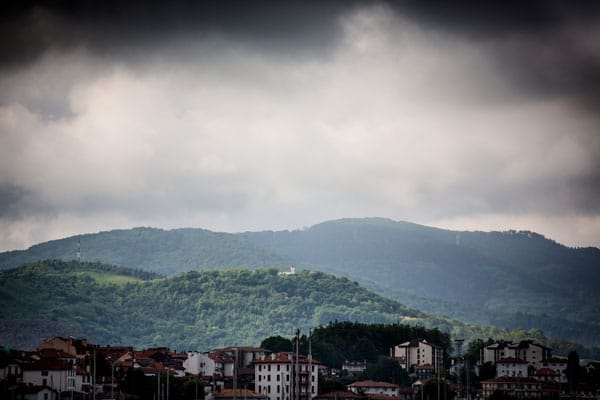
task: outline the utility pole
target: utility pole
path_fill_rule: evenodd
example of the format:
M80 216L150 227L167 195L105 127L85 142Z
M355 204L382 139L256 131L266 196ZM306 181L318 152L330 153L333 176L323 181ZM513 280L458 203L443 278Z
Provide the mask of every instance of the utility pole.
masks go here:
M301 330L297 329L296 334L296 372L295 370L296 386L295 388L296 392L296 400L300 400L300 381L299 360L299 345L300 331Z
M464 342L464 339L455 339L455 343L457 347L457 379L458 395L458 399L462 398L461 378L462 360L461 358L462 346Z

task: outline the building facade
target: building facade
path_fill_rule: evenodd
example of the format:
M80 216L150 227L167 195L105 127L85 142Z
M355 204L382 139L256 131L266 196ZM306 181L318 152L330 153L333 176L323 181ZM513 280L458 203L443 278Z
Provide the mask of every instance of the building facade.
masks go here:
M310 400L318 394L318 369L320 363L309 356L300 355L297 359L295 353L281 352L264 356L259 359L254 360L255 382L255 390L265 395L271 400Z
M441 347L422 339L414 339L397 345L391 349L392 356L399 362L402 367L408 371L412 369L416 366L430 365L433 366L435 372L442 369L443 361L443 350Z

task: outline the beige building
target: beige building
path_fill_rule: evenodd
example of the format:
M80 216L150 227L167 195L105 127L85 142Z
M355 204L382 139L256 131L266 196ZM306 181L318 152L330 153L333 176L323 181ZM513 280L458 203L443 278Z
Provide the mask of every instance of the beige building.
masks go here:
M484 348L483 351L483 363L489 362L496 364L499 360L507 358L515 358L526 362L530 365L537 369L543 367L545 362L551 358L551 349L542 345L536 343L530 340L524 340L517 343L511 342L498 342Z
M254 361L255 381L255 390L265 395L271 400L309 400L318 395L318 370L320 363L309 356L300 355L297 361L294 353L282 352L264 356Z
M408 371L415 366L431 365L436 372L442 368L443 362L443 350L440 346L430 343L423 339L414 339L397 345L391 349L392 356L399 362L402 367Z

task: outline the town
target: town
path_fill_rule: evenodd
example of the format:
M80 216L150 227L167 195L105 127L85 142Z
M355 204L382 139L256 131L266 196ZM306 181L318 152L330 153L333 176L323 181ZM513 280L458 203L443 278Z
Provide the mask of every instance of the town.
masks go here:
M300 354L297 334L293 351L273 351L267 348L234 346L214 349L206 352L177 352L164 347L138 350L128 346L103 346L90 343L85 339L70 337L56 337L43 341L35 352L3 348L0 354L0 383L2 399L34 399L39 400L80 399L142 399L165 400L190 399L221 400L251 399L260 400L387 400L486 399L523 398L546 399L600 399L600 363L590 362L582 366L578 357L554 357L550 348L529 340L487 343L479 348L475 360L462 353L463 340L455 340L454 356L448 357L448 348L417 338L396 345L380 357L408 374L409 383L402 384L400 377L384 380L368 379L369 362L362 360L345 360L341 368L331 368L313 357L309 346L308 354Z

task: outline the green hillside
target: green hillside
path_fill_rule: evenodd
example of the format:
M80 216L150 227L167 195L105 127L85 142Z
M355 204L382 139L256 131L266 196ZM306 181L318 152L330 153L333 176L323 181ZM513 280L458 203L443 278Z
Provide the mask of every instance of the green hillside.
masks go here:
M596 346L600 344L600 293L595 289L600 281L600 250L596 248L568 248L533 232L461 232L431 228L410 223L377 218L349 219L326 222L304 230L272 232L246 233L246 237L267 250L295 260L299 264L311 268L339 274L360 282L363 286L413 307L439 315L445 315L470 323L499 326L508 328L541 329L549 336L562 337Z
M534 339L553 347L557 353L565 354L572 348L589 357L600 357L600 349L587 349L569 342L553 341L544 337L540 331L506 330L492 327L472 326L446 318L432 317L366 290L353 281L324 273L305 270L295 276L278 276L275 269L239 269L194 271L166 277L143 271L95 263L66 262L54 260L31 263L18 268L0 272L0 344L16 348L34 348L45 338L57 335L86 337L93 343L132 345L136 347L166 346L179 350L203 350L224 345L258 345L264 338L275 335L291 336L298 327L304 332L334 321L349 321L372 324L400 324L412 326L417 330L399 329L406 334L432 334L427 329L462 338ZM344 357L338 348L332 357ZM355 351L362 351L362 347L351 347Z
M127 230L115 230L93 234L80 235L38 244L27 249L0 253L0 269L13 268L29 262L51 259L60 259L68 261L76 259L78 240L80 244L82 260L127 267L134 266L151 271L167 274L212 268L224 268L241 267L256 268L272 265L288 264L285 258L268 252L240 235L221 233L200 229L183 229L165 230L153 228L135 228Z
M413 308L468 323L526 330L541 329L547 336L564 338L591 346L600 346L600 293L596 289L600 280L600 250L596 248L568 248L533 232L459 232L378 218L332 220L303 230L287 231L248 232L239 234L217 233L199 229L182 229L168 230L141 228L82 235L40 244L25 250L0 253L0 268L13 268L27 262L51 258L72 260L76 257L77 241L81 243L82 259L123 266L131 266L168 275L193 270L247 267L253 269L268 266L287 268L292 264L298 267L333 273L358 282L364 287Z
M0 272L0 343L17 347L31 347L37 345L42 338L70 332L88 337L93 343L130 344L137 347L166 346L181 350L204 349L226 345L257 345L263 339L273 334L290 335L298 326L304 330L336 320L385 323L396 322L404 318L421 318L423 314L370 292L345 278L338 278L323 273L306 271L294 276L280 277L275 269L246 270L248 269L195 271L168 277L160 277L147 273L97 264L56 261L45 261L25 265L17 269ZM10 321L25 321L22 325L41 334L33 343L22 343L19 332L11 326ZM60 326L61 332L52 331Z

